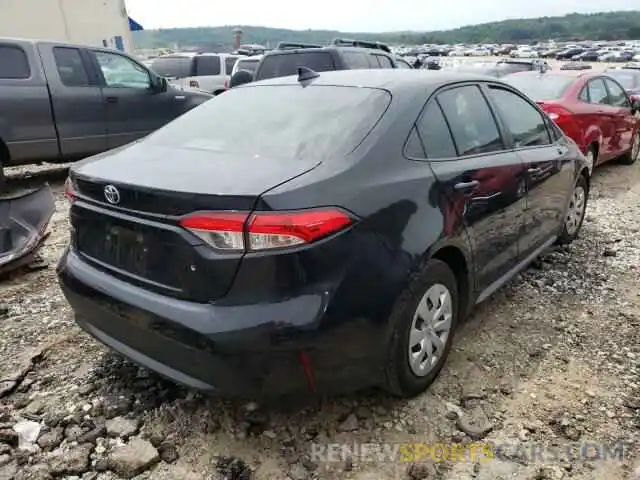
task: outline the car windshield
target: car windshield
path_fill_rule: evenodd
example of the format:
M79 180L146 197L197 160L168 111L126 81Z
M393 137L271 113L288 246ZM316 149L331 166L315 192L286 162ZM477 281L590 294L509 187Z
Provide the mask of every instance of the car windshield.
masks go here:
M509 75L503 78L504 81L518 89L535 101L541 101L552 100L560 98L575 79L568 76L543 74L537 75Z
M615 71L608 71L607 74L617 80L623 87L625 89L629 90L635 88L640 82L640 72L636 73L632 72L626 72L622 70Z
M238 61L236 69L239 70L245 70L254 73L258 65L259 61L259 59L244 60L244 59Z
M160 57L153 61L150 68L160 76L171 78L176 78L189 76L192 68L193 58L187 57Z
M311 158L319 161L348 154L358 146L383 115L391 100L390 94L384 90L368 88L312 85L307 87L296 85L251 85L230 90L190 111L149 136L146 141L151 145L204 150L234 155L251 156L257 162L270 160L279 161L292 161Z

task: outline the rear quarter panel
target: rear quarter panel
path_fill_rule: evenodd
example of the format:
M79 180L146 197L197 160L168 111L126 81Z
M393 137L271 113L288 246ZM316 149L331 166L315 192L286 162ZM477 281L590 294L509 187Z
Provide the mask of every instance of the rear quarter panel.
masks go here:
M349 158L326 162L314 170L266 193L262 197L257 209L272 210L300 209L321 206L338 206L355 214L359 219L351 233L355 241L344 252L337 275L337 289L334 294L351 307L347 310L366 317L377 324L385 322L396 299L407 286L413 272L419 270L430 257L441 248L451 245L456 246L466 256L467 264L471 265L471 249L465 229L460 221L451 221L436 180L428 162L409 161L403 155L404 142L424 102L413 99L411 106L394 97L392 106L363 142ZM275 272L284 268L291 254L261 259L270 264L269 270ZM445 225L450 225L450 232L445 235Z

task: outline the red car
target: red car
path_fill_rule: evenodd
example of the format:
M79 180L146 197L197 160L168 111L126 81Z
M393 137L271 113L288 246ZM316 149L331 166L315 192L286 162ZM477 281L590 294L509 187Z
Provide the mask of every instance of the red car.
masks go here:
M576 142L593 166L617 158L626 164L633 164L640 156L640 120L635 115L640 109L640 102L631 100L619 82L606 74L589 71L566 71L524 72L506 76L502 79L520 90L538 103L549 116L568 136Z

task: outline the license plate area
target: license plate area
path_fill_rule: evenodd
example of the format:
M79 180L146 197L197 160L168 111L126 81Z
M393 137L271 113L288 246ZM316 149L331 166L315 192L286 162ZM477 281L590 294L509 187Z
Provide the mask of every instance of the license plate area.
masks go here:
M129 229L118 225L104 224L100 225L95 222L83 222L76 227L77 245L79 251L103 263L142 277L146 277L148 273L149 251L148 242L144 233Z
M102 249L104 253L102 261L121 269L142 277L146 276L148 272L148 263L149 249L143 233L134 231L118 226L109 226L104 233Z

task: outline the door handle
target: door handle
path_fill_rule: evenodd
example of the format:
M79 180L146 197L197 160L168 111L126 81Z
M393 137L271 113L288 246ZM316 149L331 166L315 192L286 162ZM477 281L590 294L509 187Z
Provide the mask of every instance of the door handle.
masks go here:
M107 98L106 96L105 102L108 103L114 104L118 102L118 97L114 96L108 96Z
M459 191L467 191L471 190L475 188L479 185L480 182L476 180L472 180L474 181L465 182L461 182L454 185L454 190Z

